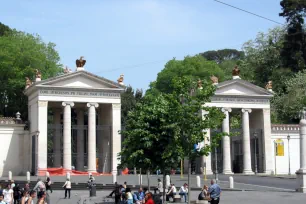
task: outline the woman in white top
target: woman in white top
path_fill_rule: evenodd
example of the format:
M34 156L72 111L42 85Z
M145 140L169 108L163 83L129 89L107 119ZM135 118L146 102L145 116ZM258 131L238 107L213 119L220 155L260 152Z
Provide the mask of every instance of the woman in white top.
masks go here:
M71 183L70 179L67 179L64 185L63 186L65 190L65 200L67 197L67 193L68 191L69 198L70 200L71 190Z
M166 201L169 201L170 196L173 200L174 196L175 194L176 196L176 188L174 184L171 184L171 188L169 190L166 195Z
M3 193L4 198L4 202L6 202L8 204L13 204L13 190L11 189L11 185L9 184L7 184L6 189L4 189L2 193Z

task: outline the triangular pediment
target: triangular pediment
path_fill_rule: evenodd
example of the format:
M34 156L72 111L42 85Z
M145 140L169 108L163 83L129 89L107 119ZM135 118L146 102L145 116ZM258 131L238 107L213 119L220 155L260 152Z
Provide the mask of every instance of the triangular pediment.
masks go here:
M36 86L60 87L67 88L77 88L104 89L104 88L108 89L112 88L116 89L120 89L124 88L123 86L117 83L107 79L90 73L85 71L78 71L71 73L65 74L35 83Z
M233 79L235 80L231 80L220 83L217 85L217 89L215 93L215 95L237 96L263 96L272 97L273 95L273 93L272 93L267 90L253 84L244 80L238 79Z

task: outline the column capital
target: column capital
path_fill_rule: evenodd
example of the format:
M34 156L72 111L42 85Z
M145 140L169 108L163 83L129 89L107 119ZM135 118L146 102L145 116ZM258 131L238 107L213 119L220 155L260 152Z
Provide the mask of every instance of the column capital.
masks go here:
M250 113L252 112L252 109L241 109L241 110L244 114L245 112Z
M94 106L96 108L100 107L99 106L99 104L97 103L87 103L87 107L90 108L88 107Z
M74 102L62 102L62 106L65 106L63 107L68 106L73 107L74 106Z
M222 108L221 111L224 112L231 112L233 110L230 108Z
M121 109L121 104L112 104L112 109Z

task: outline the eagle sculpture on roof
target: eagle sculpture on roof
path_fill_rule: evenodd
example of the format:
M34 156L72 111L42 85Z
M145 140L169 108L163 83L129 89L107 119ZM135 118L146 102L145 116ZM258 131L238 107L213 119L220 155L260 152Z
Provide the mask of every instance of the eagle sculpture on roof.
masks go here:
M79 60L78 58L76 61L76 66L79 67L83 67L85 65L86 61L87 60L82 59L85 57L81 56Z

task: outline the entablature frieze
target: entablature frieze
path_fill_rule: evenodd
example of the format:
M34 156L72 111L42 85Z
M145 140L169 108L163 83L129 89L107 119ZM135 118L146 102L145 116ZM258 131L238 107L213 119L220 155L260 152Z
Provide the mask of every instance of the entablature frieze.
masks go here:
M250 104L270 104L270 100L265 98L257 98L239 97L221 96L213 96L211 100L212 103L233 103Z

